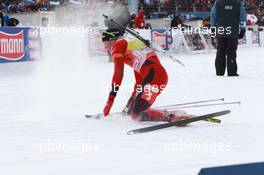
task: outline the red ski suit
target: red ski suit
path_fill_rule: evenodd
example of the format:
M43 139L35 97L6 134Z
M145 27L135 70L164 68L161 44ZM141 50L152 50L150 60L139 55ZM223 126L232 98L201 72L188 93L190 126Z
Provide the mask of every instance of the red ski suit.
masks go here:
M133 102L131 103L129 107L131 110L132 115L135 120L140 120L138 114L142 111L146 110L152 105L159 94L163 91L167 84L168 80L167 72L166 71L161 64L158 58L153 49L146 47L142 49L138 50L128 50L128 42L124 39L119 39L111 46L111 53L114 63L114 72L112 82L113 87L120 87L123 78L124 68L125 64L129 66L134 69L135 80L136 80L133 92L131 98Z

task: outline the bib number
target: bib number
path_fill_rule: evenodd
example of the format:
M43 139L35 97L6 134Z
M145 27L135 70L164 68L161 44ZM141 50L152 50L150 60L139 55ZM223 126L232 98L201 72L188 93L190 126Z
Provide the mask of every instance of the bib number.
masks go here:
M133 67L135 71L139 72L141 68L145 62L147 58L147 54L152 53L150 52L154 52L151 49L147 48L143 49L145 50L135 51L133 52L134 58Z

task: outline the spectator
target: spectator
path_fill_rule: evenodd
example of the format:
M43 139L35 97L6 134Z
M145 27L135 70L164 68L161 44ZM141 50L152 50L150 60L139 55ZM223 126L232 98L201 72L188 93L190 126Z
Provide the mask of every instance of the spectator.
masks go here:
M178 26L183 24L183 22L180 16L180 14L175 14L174 13L173 18L171 21L171 28L177 28Z
M18 25L19 23L19 21L17 19L13 18L9 18L7 24L7 26L13 26L13 27Z
M150 23L146 23L145 28L146 29L152 29L152 27Z
M2 11L3 10L0 10L0 14L1 26L5 26L4 19L4 15Z
M133 12L130 16L129 22L128 23L128 27L131 28L135 28L135 22L136 14L134 13Z
M203 27L210 28L211 28L210 19L210 17L205 17L203 20Z
M243 4L240 0L217 0L214 5L211 12L211 23L212 27L216 27L218 43L217 48L217 52L215 61L216 75L219 76L224 76L226 67L227 67L227 72L228 76L239 76L237 73L237 69L236 54L238 42L238 38L242 39L245 33L245 28L241 29L239 33L239 27L240 23L246 21L246 13Z
M8 14L4 14L4 18L3 16L4 22L4 26L7 26L8 24L9 17Z
M135 28L138 29L144 29L145 27L145 25L144 12L141 8L138 12L138 15L135 19Z

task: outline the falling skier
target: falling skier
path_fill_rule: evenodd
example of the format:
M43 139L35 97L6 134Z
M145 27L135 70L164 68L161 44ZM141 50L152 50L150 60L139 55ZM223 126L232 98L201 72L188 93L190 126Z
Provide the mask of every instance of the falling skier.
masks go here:
M187 114L183 111L169 112L149 108L164 89L166 87L168 80L168 76L166 71L160 62L158 57L152 48L147 47L144 43L137 39L128 40L123 37L124 31L117 29L109 29L102 33L103 35L102 39L105 44L111 45L111 54L114 64L114 72L112 80L112 87L106 104L103 111L104 116L108 116L122 81L124 72L124 66L125 64L129 66L134 69L134 73L136 82L134 88L134 90L123 112L129 115L131 115L134 120L139 121L159 121L172 122L180 120L189 118Z

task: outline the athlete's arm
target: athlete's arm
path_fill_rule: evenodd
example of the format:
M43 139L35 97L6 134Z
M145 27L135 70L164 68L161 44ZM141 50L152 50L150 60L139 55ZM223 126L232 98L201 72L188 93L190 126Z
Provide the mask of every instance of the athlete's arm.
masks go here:
M112 56L114 63L114 72L112 80L112 86L115 86L117 89L117 91L122 82L124 71L124 55L126 51L127 47L127 42L123 39L118 39L113 45L111 51ZM115 93L114 95L116 95Z
M124 68L124 61L123 57L126 50L127 45L126 41L118 40L113 44L112 49L112 56L114 63L114 72L112 80L112 86L111 90L109 94L108 100L103 110L104 116L110 115L109 114L118 90L119 90L119 85L120 87L123 78Z
M112 95L116 96L117 91L118 91L120 86L122 82L124 71L124 63L122 59L123 58L114 58L114 72L112 80L112 92L111 90Z

